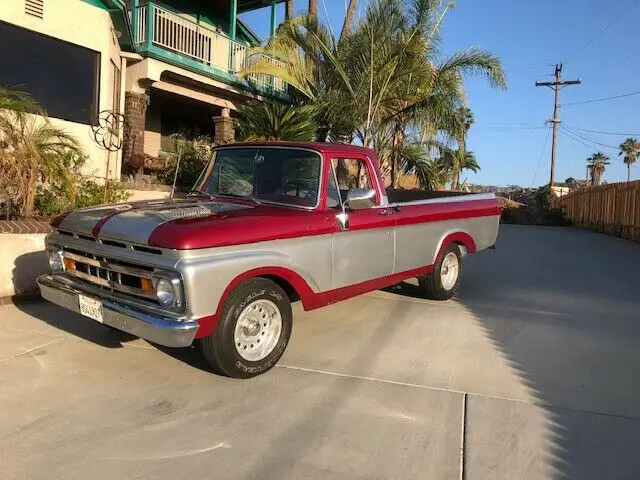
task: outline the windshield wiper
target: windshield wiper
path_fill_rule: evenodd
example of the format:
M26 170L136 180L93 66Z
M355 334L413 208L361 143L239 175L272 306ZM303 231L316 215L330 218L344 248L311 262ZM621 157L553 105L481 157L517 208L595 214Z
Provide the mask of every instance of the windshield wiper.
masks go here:
M195 189L191 189L187 194L189 196L194 195L206 196L212 199L215 197L213 195L207 192Z
M236 198L244 200L248 200L258 205L259 205L263 203L255 198L256 197L250 196L244 196L239 194L227 193L222 193L218 195L224 197Z

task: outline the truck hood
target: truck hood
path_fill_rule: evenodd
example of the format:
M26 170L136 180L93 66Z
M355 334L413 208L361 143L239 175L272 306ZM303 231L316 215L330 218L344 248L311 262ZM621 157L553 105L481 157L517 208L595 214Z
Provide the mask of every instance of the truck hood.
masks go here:
M103 240L121 241L161 248L180 249L206 248L302 236L309 234L308 223L310 211L271 205L260 205L242 201L198 197L192 198L132 202L79 209L57 217L52 224L55 228Z
M70 212L54 220L53 225L60 229L90 236L96 238L126 241L138 244L147 245L149 238L155 229L162 225L175 220L182 219L213 217L229 212L238 210L251 209L251 205L246 205L228 202L197 198L140 201L111 205L84 208Z

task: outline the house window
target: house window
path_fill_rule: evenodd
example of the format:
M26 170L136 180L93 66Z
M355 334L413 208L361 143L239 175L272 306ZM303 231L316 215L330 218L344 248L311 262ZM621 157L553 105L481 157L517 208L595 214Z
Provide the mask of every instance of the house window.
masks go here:
M28 93L40 102L50 117L62 119L78 123L91 124L96 121L98 112L100 53L0 21L0 45L11 45L20 47L3 49L0 65L0 86L6 88L14 88Z
M34 16L40 19L44 18L43 17L44 0L25 0L25 13L29 15Z

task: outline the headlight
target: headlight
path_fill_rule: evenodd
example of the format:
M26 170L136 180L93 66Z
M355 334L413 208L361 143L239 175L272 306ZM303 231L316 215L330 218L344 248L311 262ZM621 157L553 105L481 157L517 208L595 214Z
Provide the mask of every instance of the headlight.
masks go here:
M162 278L157 281L156 288L156 294L160 303L164 306L171 306L175 302L176 296L175 291L173 285L169 280Z
M182 294L181 283L178 278L169 278L159 277L155 279L155 289L156 295L160 304L165 307L182 307Z
M64 265L62 256L62 252L58 250L47 250L47 254L49 266L53 273L58 273L64 271Z

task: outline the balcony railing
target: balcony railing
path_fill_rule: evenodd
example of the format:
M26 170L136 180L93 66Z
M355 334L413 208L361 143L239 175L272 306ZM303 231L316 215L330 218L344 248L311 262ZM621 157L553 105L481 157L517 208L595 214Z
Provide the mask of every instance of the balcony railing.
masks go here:
M136 45L142 47L152 45L172 53L176 53L188 59L190 64L200 65L206 73L209 67L235 75L257 59L260 55L250 54L248 46L232 40L212 26L195 22L158 4L149 2L148 4L138 7L135 12L135 22L134 41ZM286 86L283 81L270 75L261 74L248 76L248 81L262 90L283 93ZM269 61L277 62L277 60L269 57Z

